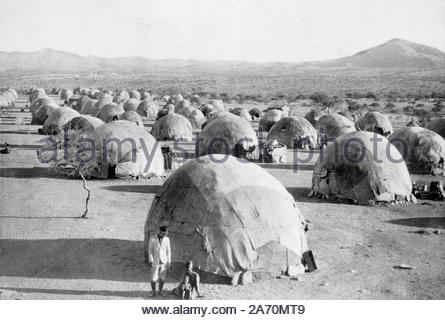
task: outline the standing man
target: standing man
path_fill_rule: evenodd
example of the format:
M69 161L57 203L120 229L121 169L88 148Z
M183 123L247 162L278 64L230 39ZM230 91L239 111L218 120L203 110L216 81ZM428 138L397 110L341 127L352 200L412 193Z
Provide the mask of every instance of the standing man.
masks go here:
M168 227L164 225L159 228L159 233L151 237L149 241L148 251L149 265L151 268L151 278L152 296L156 296L156 282L159 281L159 294L163 295L163 287L166 274L171 262L171 257L170 242L168 236Z

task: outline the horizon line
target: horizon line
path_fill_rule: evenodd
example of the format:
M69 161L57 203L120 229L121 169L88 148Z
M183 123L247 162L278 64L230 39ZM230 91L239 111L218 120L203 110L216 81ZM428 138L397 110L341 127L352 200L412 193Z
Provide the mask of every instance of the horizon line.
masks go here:
M61 52L68 54L75 55L84 58L92 57L97 58L109 60L110 59L117 59L140 58L149 60L154 61L167 61L171 60L182 61L211 62L236 62L240 63L263 64L273 63L284 64L296 64L319 63L328 62L344 58L351 57L362 52L384 45L390 42L395 41L407 42L419 45L430 47L437 50L442 51L445 55L445 52L438 48L423 44L414 42L400 38L392 38L387 41L369 48L364 49L347 56L342 56L338 57L319 60L292 61L290 60L286 61L280 60L255 61L249 60L223 59L215 59L213 60L209 59L187 58L152 58L144 56L136 55L121 56L111 57L105 57L91 54L83 55L79 53L72 52L53 48L49 47L43 47L39 49L28 51L18 51L20 50L6 51L0 50L0 53L12 54L13 53L35 53L46 50L51 50Z

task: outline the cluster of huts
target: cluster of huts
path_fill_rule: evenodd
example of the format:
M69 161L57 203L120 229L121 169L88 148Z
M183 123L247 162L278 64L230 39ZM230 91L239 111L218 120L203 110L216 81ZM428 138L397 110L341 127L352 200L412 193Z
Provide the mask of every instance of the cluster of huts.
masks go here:
M445 145L444 134L445 120L436 120L425 128L409 127L394 130L388 118L379 112L369 112L356 122L338 113L319 113L313 110L303 117L293 115L288 107L277 107L266 110L236 108L231 110L220 100L212 100L205 103L196 95L187 100L180 94L155 99L146 91L100 91L83 88L73 91L66 89L58 90L60 98L67 101L68 106L59 106L41 89L32 89L29 97L33 124L42 125L41 134L55 134L66 128L87 134L95 140L97 147L102 148L104 139L133 139L138 143L123 145L123 151L118 153L114 144L105 146L109 161L96 175L101 178L109 177L110 165L136 176L164 175L164 160L160 143L171 140L188 142L196 141L196 158L186 162L171 174L154 200L148 215L145 228L146 246L149 236L162 224L169 224L173 246L182 250L174 250L174 261L193 260L200 270L231 277L239 273L283 267L284 260L289 265L301 264L303 253L307 250L306 235L306 224L293 198L279 181L255 163L260 158L262 146L251 122L252 118L259 120L258 130L268 135L266 140L291 149L322 150L314 167L311 190L313 195L349 199L358 203L391 202L414 202L410 172L445 175ZM212 154L229 154L224 162L212 161ZM147 118L156 119L150 133L143 126ZM130 163L128 154L136 153L137 160ZM250 161L239 162L241 158ZM144 146L150 153L144 152Z

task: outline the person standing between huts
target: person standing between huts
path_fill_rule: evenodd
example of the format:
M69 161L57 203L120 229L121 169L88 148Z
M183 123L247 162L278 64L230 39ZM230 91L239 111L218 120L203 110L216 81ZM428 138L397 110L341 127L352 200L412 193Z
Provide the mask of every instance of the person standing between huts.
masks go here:
M152 296L156 296L156 282L160 281L159 282L159 294L163 295L163 287L166 274L167 270L170 266L171 260L171 256L170 241L168 237L168 226L161 226L159 229L159 233L151 237L149 241L148 251L149 265L151 269L151 280Z

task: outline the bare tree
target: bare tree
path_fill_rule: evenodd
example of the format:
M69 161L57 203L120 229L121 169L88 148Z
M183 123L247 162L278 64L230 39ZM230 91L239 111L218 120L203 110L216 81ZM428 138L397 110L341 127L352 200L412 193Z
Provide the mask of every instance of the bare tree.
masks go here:
M87 192L87 196L85 202L85 210L80 218L86 218L89 211L89 201L91 197L91 191L87 185L87 181L98 168L98 159L95 148L94 140L90 139L82 130L69 130L65 129L57 135L49 138L45 146L39 150L43 160L51 165L55 172L70 177L82 179L83 187ZM54 151L48 152L52 147Z

